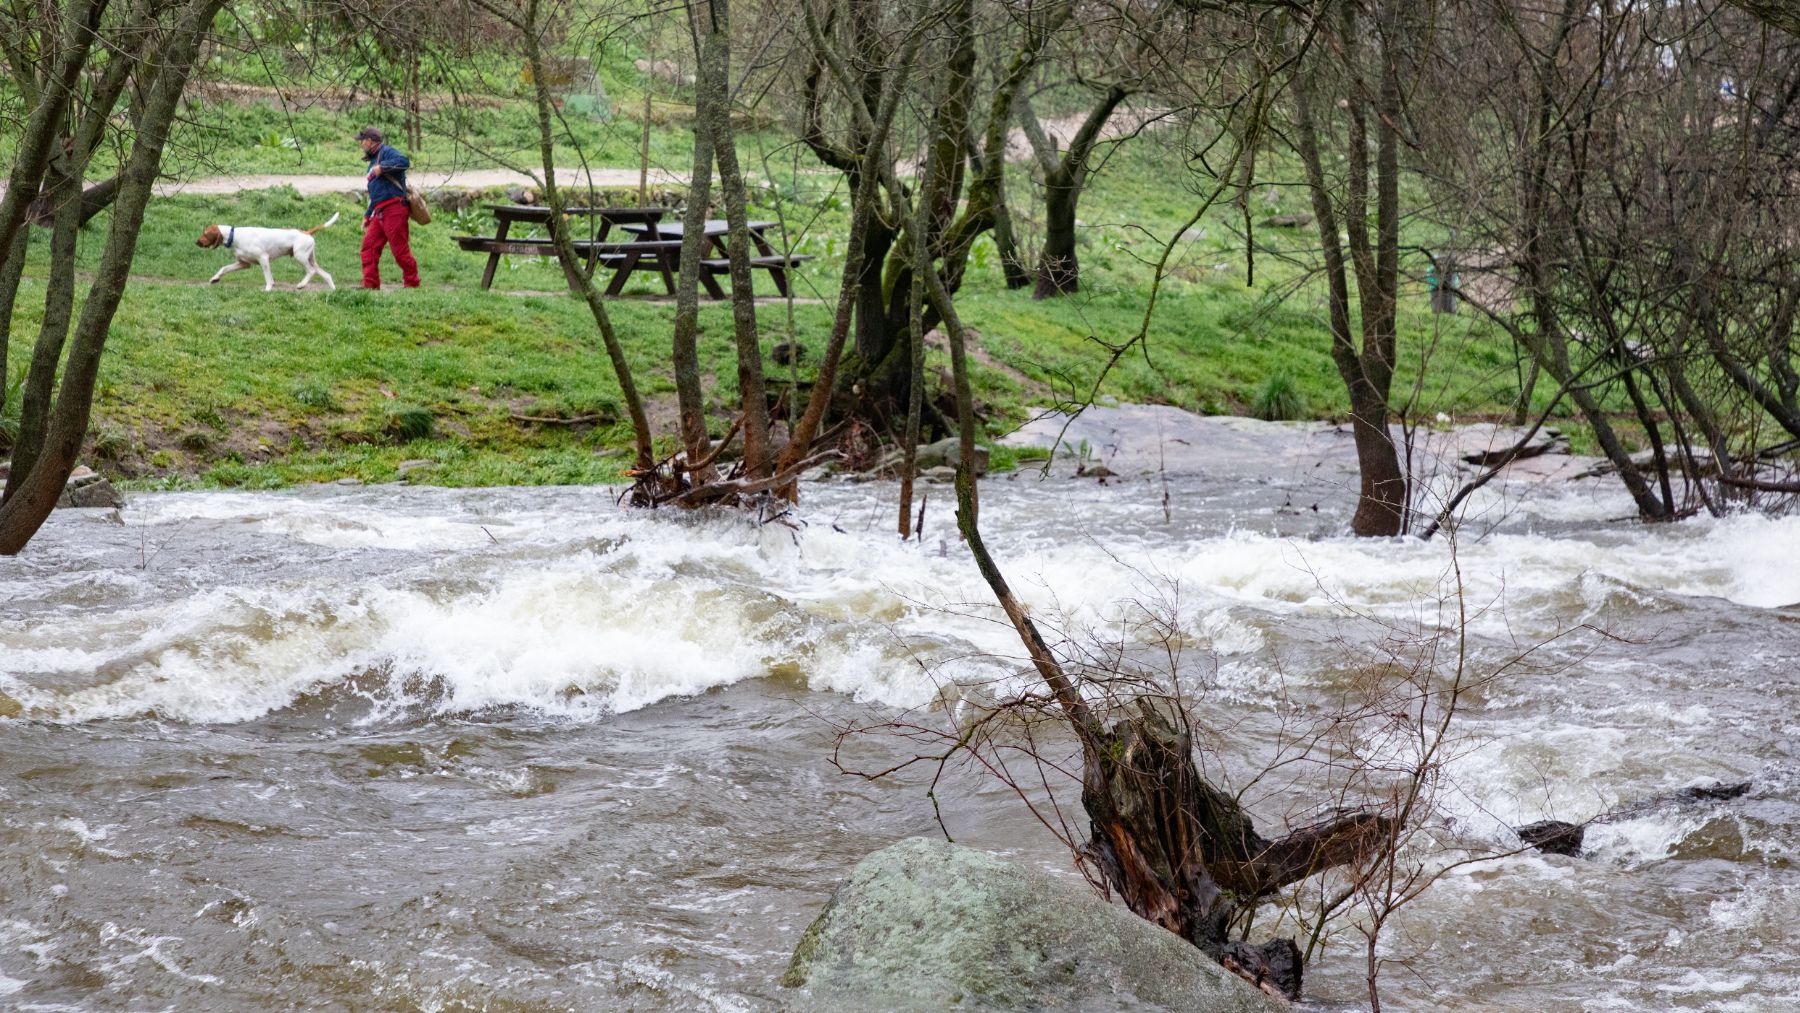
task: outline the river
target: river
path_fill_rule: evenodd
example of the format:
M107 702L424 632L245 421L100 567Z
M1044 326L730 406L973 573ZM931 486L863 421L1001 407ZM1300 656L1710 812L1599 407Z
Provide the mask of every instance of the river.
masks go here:
M776 980L797 937L859 856L906 836L938 833L923 774L877 783L843 775L830 763L837 727L931 704L942 686L1017 678L1019 649L948 525L947 486L930 486L923 543L892 538L890 483L819 482L784 520L625 512L606 488L450 490L393 486L137 495L118 524L98 511L60 511L24 556L0 565L0 704L19 713L0 727L0 1006L23 1010L774 1009L783 1001ZM1473 847L1515 847L1506 827L1545 818L1573 820L1712 780L1755 782L1746 798L1655 807L1590 830L1585 858L1518 854L1452 871L1397 917L1383 942L1385 995L1397 1008L1763 1010L1800 1004L1800 787L1792 744L1800 727L1800 519L1741 516L1655 528L1620 521L1630 504L1606 481L1484 490L1454 555L1464 581L1470 670L1496 674L1467 694L1435 819ZM1264 446L1176 474L1107 482L1017 473L984 484L983 527L1021 594L1071 645L1116 642L1136 661L1159 657L1135 609L1167 614L1178 670L1227 775L1260 770L1293 724L1336 707L1392 632L1442 624L1450 545L1345 538L1341 472L1308 471ZM1005 786L956 769L936 795L955 839L1067 872L1068 857ZM1312 1008L1358 1008L1363 1001L1361 944L1347 931L1309 972ZM1316 807L1303 766L1249 797L1267 827ZM893 740L855 738L849 754L870 763L900 756Z

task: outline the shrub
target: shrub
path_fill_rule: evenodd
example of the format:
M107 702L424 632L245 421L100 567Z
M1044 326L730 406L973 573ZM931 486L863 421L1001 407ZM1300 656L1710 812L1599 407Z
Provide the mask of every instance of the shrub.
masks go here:
M100 427L93 430L90 436L90 456L97 461L112 461L122 458L132 451L132 442L128 434L121 430L113 427Z
M386 406L382 432L395 442L407 442L428 439L432 436L435 428L435 420L430 410L416 405L397 403Z
M306 381L296 385L293 389L292 394L295 400L302 405L317 412L339 411L341 407L330 388L320 383L310 381Z
M1269 421L1305 420L1310 414L1304 395L1300 392L1291 376L1285 372L1278 372L1269 376L1255 396L1252 405L1253 414L1258 418Z

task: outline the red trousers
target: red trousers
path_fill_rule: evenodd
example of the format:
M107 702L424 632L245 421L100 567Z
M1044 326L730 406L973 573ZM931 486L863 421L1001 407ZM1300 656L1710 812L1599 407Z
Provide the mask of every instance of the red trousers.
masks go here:
M409 207L406 199L394 198L377 205L365 229L361 252L364 288L380 289L379 264L383 246L391 246L394 258L401 269L404 287L418 287L420 283L416 262L410 250L409 239Z

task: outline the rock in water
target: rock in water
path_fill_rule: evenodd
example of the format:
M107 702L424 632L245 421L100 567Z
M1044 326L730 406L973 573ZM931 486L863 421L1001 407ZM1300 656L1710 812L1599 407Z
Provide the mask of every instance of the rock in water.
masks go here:
M57 503L58 508L123 508L125 503L122 497L107 480L87 467L76 467Z
M1582 850L1585 831L1584 826L1556 820L1547 820L1514 829L1524 844L1550 854L1579 857Z
M782 985L804 988L794 1009L942 1010L948 1008L1009 1009L1150 1007L1206 1013L1264 1013L1285 1008L1175 935L1099 898L1090 888L965 847L922 838L896 844L862 859L800 941Z
M923 471L936 467L949 467L954 469L960 461L960 440L955 437L948 437L933 443L919 445L915 455L915 466ZM975 469L978 476L987 474L990 463L990 451L986 446L977 444L975 448Z

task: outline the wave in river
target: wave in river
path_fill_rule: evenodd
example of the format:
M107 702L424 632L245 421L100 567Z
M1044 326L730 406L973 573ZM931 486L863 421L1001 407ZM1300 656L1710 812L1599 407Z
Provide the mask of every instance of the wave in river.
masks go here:
M726 517L699 519L622 514L592 493L595 510L502 510L445 493L394 504L325 496L174 495L140 499L138 544L85 546L0 579L13 613L2 630L5 688L33 717L66 723L137 716L201 723L248 721L332 693L370 701L364 720L398 712L463 713L518 706L570 718L595 717L766 675L801 677L811 687L903 707L929 702L941 682L997 679L1017 670L1018 648L965 555L952 544L901 545L879 531L839 529L868 494L840 487L818 491L802 530ZM1442 624L1454 579L1447 544L1329 538L1303 541L1240 529L1222 534L1157 523L1148 504L1084 484L1073 498L1000 487L983 514L1018 590L1048 624L1074 637L1141 643L1156 636L1154 616L1241 681L1263 679L1254 657L1308 622L1343 622L1360 613L1384 621ZM1660 529L1595 527L1552 535L1504 530L1457 553L1476 633L1512 644L1635 613L1667 614L1695 595L1766 608L1800 599L1800 519L1741 517ZM1091 518L1098 504L1119 521L1103 533L1079 521L1046 525L1046 510ZM190 566L178 546L197 524L217 541ZM145 559L146 537L176 544L163 560Z

